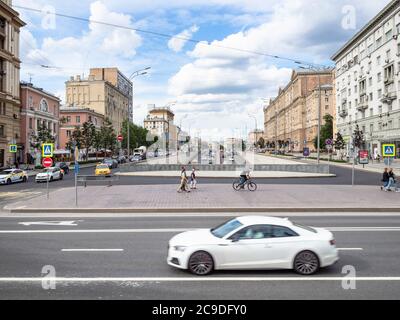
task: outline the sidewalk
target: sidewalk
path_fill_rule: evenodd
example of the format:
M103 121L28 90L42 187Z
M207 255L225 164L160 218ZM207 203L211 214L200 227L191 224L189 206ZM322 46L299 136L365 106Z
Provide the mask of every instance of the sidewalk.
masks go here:
M384 169L389 167L393 168L395 174L400 175L400 159L395 159L390 166L385 165L384 161L382 159L379 163L374 160L373 163L370 159L370 163L366 165L358 164L355 165L355 169L370 172L383 173ZM306 163L313 163L313 164L317 163L317 160L304 158L302 154L292 154L296 157L301 157L301 159L297 158L294 158L293 161L301 162ZM350 169L352 168L352 163L342 163L330 161L330 165L342 167ZM327 165L326 155L321 155L320 162ZM272 156L274 157L286 160L289 160L293 157L284 156ZM272 157L269 155L262 155L268 157ZM313 154L312 156L317 156Z
M177 185L119 186L108 187L102 186L79 187L78 191L79 203L78 208L75 207L75 188L65 188L52 192L48 201L45 195L8 205L4 209L16 213L75 212L117 213L122 212L258 212L286 211L288 212L303 211L311 212L315 211L372 212L400 212L400 193L380 191L379 187L369 186L357 186L353 187L340 185L333 186L307 185L259 185L257 192L250 192L246 190L235 192L230 184L213 184L209 185L200 185L198 190L182 194L177 192Z

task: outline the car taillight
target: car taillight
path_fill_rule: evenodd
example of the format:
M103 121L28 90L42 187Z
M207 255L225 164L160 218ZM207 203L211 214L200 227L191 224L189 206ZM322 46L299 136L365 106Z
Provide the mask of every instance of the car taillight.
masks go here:
M336 243L335 239L331 239L333 240L330 240L330 245L332 245L332 246L336 244Z

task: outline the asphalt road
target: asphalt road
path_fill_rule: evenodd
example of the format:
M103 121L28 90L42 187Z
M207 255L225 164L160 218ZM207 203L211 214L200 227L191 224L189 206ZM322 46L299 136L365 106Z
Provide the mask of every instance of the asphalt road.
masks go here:
M400 216L387 216L293 217L292 220L304 224L329 228L334 233L340 253L340 261L333 266L323 269L313 277L300 276L290 271L219 271L207 277L195 277L187 272L175 269L166 264L167 242L175 234L190 228L212 227L227 219L226 217L199 217L181 216L174 217L54 218L0 218L0 299L188 299L376 299L400 299L400 269L398 265L400 258ZM56 290L43 290L42 285L42 268L47 265L54 266L57 277L69 278L56 283ZM354 266L357 277L363 277L356 281L356 290L345 290L342 286L345 274L342 269L346 265ZM45 225L43 221L64 221L64 225ZM67 251L73 249L105 249L113 251ZM29 283L18 277L33 277Z

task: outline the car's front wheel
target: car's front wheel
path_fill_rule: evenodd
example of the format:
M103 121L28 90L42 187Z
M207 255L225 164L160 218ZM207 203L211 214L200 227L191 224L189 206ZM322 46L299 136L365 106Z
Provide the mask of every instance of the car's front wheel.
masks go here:
M199 275L207 275L211 273L213 271L214 267L214 263L213 259L210 254L204 251L198 251L194 253L193 253L189 259L188 266L189 271L194 274Z
M302 275L311 275L318 271L319 267L319 260L317 256L314 252L306 250L301 252L297 254L294 260L294 270L298 273Z

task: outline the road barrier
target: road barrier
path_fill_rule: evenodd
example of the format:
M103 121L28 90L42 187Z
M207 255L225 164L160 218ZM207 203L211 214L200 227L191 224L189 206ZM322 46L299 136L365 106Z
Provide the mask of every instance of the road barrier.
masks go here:
M105 176L87 175L78 175L77 178L77 182L80 182L84 184L84 187L87 187L87 182L90 181L98 181L102 182L106 181L108 182L108 186L112 186L112 182L117 181L119 180L119 176L113 175L109 176Z

